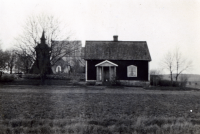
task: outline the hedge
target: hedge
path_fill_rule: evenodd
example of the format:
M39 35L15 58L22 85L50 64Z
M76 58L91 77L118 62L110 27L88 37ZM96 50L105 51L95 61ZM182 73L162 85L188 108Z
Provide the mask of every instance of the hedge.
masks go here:
M52 74L54 75L48 75L47 74L46 79L50 79L65 80L70 80L75 79L75 76L77 78L78 76L80 80L84 80L85 78L84 74L80 74L76 75L77 76L72 75L58 74L60 75L56 74ZM23 78L28 79L40 79L40 75L38 74L25 74L24 73Z
M15 75L9 74L3 74L0 78L0 82L10 82L14 81L15 77Z

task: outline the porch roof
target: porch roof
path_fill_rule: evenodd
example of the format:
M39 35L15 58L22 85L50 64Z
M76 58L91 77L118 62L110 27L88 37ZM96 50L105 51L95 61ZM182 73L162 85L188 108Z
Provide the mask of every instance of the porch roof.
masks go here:
M106 60L104 61L99 63L95 65L96 67L99 66L118 66L118 65L110 61Z

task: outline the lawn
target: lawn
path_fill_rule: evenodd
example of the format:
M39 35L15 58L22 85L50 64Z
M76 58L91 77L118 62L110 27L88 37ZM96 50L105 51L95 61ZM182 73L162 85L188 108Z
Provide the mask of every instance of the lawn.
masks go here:
M28 134L34 134L38 133L53 134L77 133L84 134L92 133L117 134L129 133L138 134L179 134L200 134L200 91L168 91L148 90L137 88L126 87L122 89L111 89L103 87L92 87L41 86L2 86L0 89L0 113L1 117L0 122L0 134L14 134L12 133L21 134L23 133Z
M41 85L41 80L39 79L26 79L20 78L22 79L15 79L14 81L10 82L0 82L0 85L31 85L29 86L34 85ZM72 84L70 82L70 80L58 80L50 79L46 79L44 83L44 85L68 85Z

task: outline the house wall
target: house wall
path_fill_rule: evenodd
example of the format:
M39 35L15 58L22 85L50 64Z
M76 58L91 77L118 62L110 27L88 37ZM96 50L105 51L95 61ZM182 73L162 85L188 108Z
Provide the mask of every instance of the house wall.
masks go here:
M121 80L139 80L148 81L148 61L143 61L135 60L137 61L129 60L125 60L127 61L121 60L108 60L118 65L118 67L116 69L116 74L118 79ZM87 80L96 80L96 69L95 65L105 60L87 60L87 73L88 71L87 76ZM127 77L127 66L128 66L131 65L137 66L137 77Z

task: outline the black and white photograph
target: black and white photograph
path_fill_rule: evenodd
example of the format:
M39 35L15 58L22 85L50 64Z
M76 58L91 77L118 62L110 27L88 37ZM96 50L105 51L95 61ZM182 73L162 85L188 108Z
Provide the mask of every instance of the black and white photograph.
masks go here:
M0 0L0 134L200 134L200 0L78 0Z

